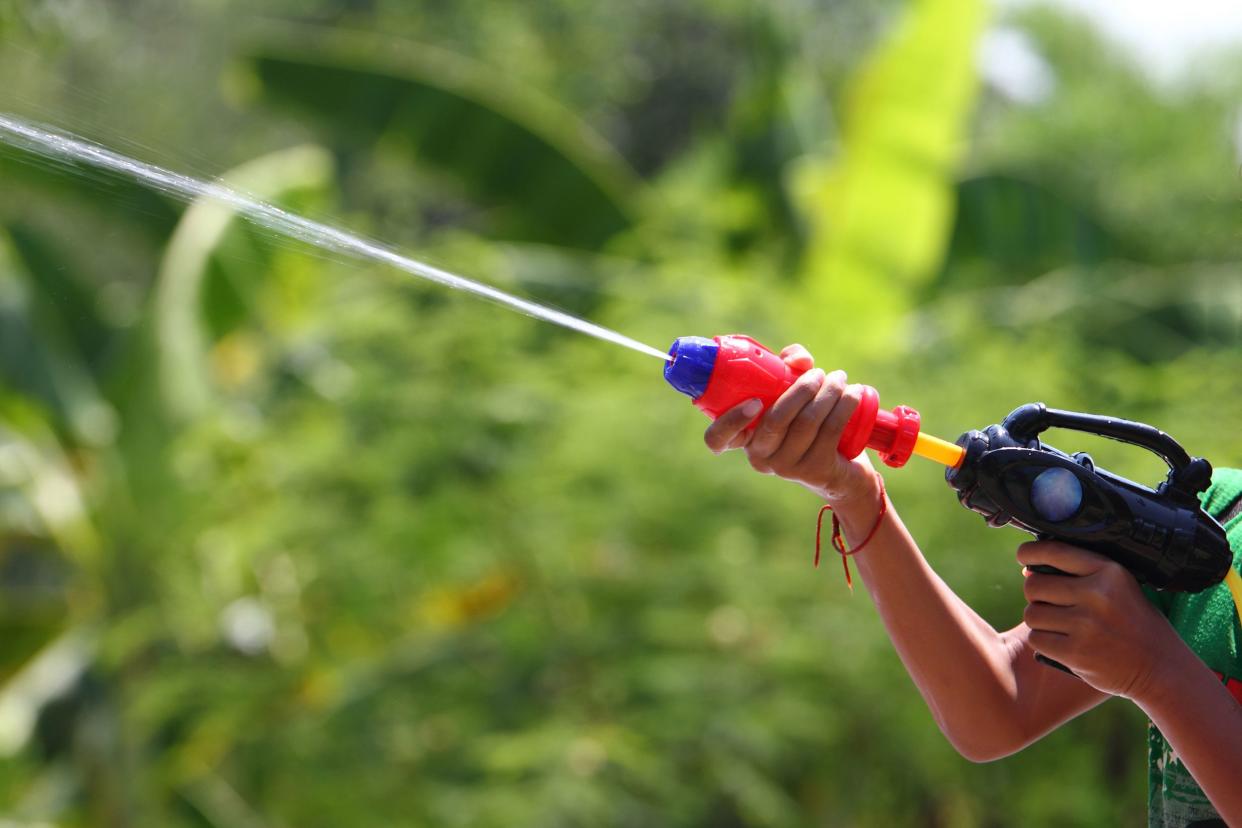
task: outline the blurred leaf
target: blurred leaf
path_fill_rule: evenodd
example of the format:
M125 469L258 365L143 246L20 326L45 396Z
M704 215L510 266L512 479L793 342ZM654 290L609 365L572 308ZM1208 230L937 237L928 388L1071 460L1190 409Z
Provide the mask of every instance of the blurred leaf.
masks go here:
M32 735L40 712L45 706L70 690L89 665L94 655L95 636L84 629L75 629L65 633L47 646L15 676L0 687L0 756L9 756L24 746Z
M336 30L294 27L261 39L249 59L263 96L317 118L325 130L340 144L370 150L378 144L452 176L485 206L492 233L508 239L595 249L631 224L629 201L637 184L616 153L571 114L497 70L435 47Z
M53 539L61 550L85 569L97 563L101 544L87 508L87 503L73 469L52 432L29 406L0 397L0 477L4 488L20 493L37 522L32 528L40 535Z
M201 411L210 397L210 373L207 363L210 335L205 322L229 312L220 306L235 299L227 293L205 294L203 288L213 257L233 223L235 213L232 207L207 197L191 203L170 239L161 266L155 289L154 307L160 379L164 401L174 416L184 418ZM273 201L291 190L323 188L332 179L332 161L325 151L315 146L300 146L278 151L239 166L222 176L223 183L261 200ZM234 291L254 290L251 284L232 285Z
M94 290L80 278L80 274L66 260L56 243L32 227L14 222L8 229L14 252L23 263L30 278L28 285L32 292L30 298L37 315L45 319L54 319L73 346L76 358L89 367L93 374L101 373L113 335L99 314Z
M456 588L441 588L426 596L420 608L420 614L424 622L437 628L453 628L485 620L503 611L515 598L520 588L520 582L513 575L502 572L492 572L476 582Z
M77 320L72 317L62 318L55 297L46 294L55 290L56 281L43 279L25 266L4 228L0 227L0 384L38 399L57 415L58 425L85 444L107 444L114 436L117 424L113 411L100 395L69 331Z
M70 568L48 538L10 528L0 535L0 686L30 657L62 628L68 615ZM4 753L5 736L0 732L0 755ZM4 510L12 516L13 508L11 504ZM5 497L4 489L0 487L0 499Z
M1221 349L1242 345L1242 286L1233 267L1195 262L1178 267L1144 267L1130 263L1107 262L1095 268L1067 265L1021 285L994 287L950 294L919 313L924 325L933 315L972 328L985 327L1012 331L1039 330L1060 335L1066 343L1077 343L1099 353L1113 352L1150 363L1172 360L1208 341ZM949 305L959 306L956 312L950 312Z
M8 684L2 683L72 621L79 621L92 611L96 596L83 590L75 580L98 570L101 541L88 513L87 505L75 475L48 428L30 406L0 396L0 756L13 752L26 741L41 706L62 689L61 658L43 654ZM79 635L71 630L68 639Z
M979 281L1001 279L1008 283L1020 283L1054 268L1070 264L1089 267L1118 256L1123 251L1123 244L1103 227L1090 210L1041 185L1005 175L995 174L972 178L957 185L956 215L948 252L936 290L981 286Z
M987 17L983 0L925 0L909 5L890 39L864 64L848 88L839 155L827 169L809 164L801 173L809 178L799 183L813 236L806 263L808 280L801 305L818 312L832 306L837 317L857 324L831 327L819 345L825 353L839 353L845 345L866 348L884 341L911 291L936 274L952 227L953 181L965 144L965 131L976 94L975 45Z

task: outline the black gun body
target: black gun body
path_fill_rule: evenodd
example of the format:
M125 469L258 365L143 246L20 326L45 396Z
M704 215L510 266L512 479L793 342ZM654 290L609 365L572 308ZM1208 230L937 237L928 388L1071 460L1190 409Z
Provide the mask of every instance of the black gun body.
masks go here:
M1233 556L1223 527L1200 507L1198 497L1211 483L1211 464L1202 458L1193 458L1170 436L1149 425L1114 418L1050 409L1038 402L1017 408L1000 424L964 434L956 442L966 450L960 465L946 470L946 481L955 489L962 504L980 514L993 526L1014 525L1040 538L1066 542L1101 553L1125 566L1138 580L1163 590L1197 592L1221 582L1230 568ZM1061 428L1094 434L1145 448L1160 457L1170 469L1167 478L1154 490L1098 468L1085 452L1071 456L1039 442L1038 435L1048 428ZM1067 667L1038 654L1036 659L1069 673ZM1052 567L1038 566L1036 571L1065 575Z
M971 484L957 489L960 501L995 526L1011 524L1038 537L1063 541L1104 554L1122 564L1143 582L1164 590L1196 592L1222 581L1232 558L1228 544L1218 524L1199 508L1198 501L1165 495L1094 466L1084 454L1074 458L1043 444L1040 448L1003 447L984 450L975 460ZM1052 468L1074 476L1081 500L1069 513L1050 520L1033 500L1037 480Z

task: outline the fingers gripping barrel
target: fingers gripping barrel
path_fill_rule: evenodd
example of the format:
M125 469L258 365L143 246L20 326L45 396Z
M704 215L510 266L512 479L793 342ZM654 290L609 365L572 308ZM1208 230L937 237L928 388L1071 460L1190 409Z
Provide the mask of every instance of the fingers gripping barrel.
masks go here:
M669 384L692 399L695 406L713 419L747 400L760 399L764 408L748 427L752 429L763 415L803 372L791 368L778 354L745 335L724 335L709 339L702 337L681 337L674 342L669 352L673 359L665 364L664 375ZM891 411L880 410L878 392L869 386L864 386L860 404L848 422L837 449L847 458L857 457L867 446L875 449L887 466L900 467L908 461L919 435L920 419L918 412L906 406L899 406Z

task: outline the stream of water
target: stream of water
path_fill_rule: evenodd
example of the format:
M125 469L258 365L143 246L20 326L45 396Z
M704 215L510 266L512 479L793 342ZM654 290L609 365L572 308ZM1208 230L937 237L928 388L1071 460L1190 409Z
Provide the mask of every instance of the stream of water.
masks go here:
M0 113L0 141L47 158L87 165L125 176L153 189L189 201L206 198L220 202L256 225L320 248L386 264L413 276L493 301L533 317L664 360L671 359L666 353L614 331L535 302L513 296L494 287L468 279L402 255L385 244L290 212L237 191L219 182L204 181L124 156L99 145L74 136L44 128Z

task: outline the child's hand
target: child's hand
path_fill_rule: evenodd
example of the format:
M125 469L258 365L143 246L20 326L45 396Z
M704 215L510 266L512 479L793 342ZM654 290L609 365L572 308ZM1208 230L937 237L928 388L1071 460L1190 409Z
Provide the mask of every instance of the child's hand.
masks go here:
M1045 563L1076 577L1025 571L1024 594L1029 603L1023 617L1030 630L1029 642L1035 650L1065 665L1090 685L1103 692L1136 700L1147 690L1171 646L1184 646L1174 630L1143 594L1135 578L1119 564L1099 554L1059 542L1037 541L1020 545L1016 559L1026 567Z
M752 400L735 407L715 420L705 433L705 443L715 454L732 449L744 449L753 468L762 473L775 475L802 484L831 502L842 503L857 497L866 497L869 502L875 499L875 472L864 454L851 462L836 451L845 425L859 404L861 386L847 385L845 372L837 371L827 374L814 368L812 356L801 345L790 345L780 355L791 367L805 371L770 408L752 432L745 429L762 406L758 400Z

